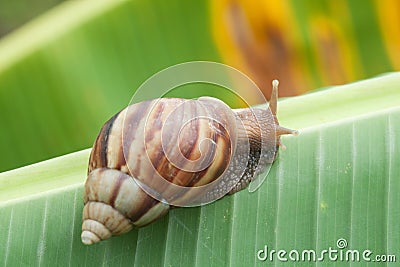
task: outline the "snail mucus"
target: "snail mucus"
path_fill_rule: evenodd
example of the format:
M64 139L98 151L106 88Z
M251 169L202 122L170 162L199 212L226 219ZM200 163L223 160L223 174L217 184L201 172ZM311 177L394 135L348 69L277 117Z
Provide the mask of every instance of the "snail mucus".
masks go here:
M130 105L115 115L105 123L95 141L90 155L87 180L85 184L82 232L81 237L83 243L89 245L129 231L133 228L146 226L166 214L171 207L202 205L242 190L269 165L275 161L279 147L283 146L280 140L281 135L298 133L297 131L281 127L276 116L278 92L278 82L274 79L272 93L268 108L253 108L231 109L223 102L211 97L201 97L195 100L172 98L163 98L146 101Z

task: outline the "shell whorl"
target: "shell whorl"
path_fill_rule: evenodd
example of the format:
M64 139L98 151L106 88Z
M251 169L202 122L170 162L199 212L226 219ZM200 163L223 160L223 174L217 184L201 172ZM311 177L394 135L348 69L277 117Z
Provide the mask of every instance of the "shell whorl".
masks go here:
M235 118L231 110L225 107L227 112L218 115L221 111L221 107L217 110L213 109L212 104L221 105L221 101L214 99L203 98L204 103L199 105L199 101L179 99L163 99L143 102L130 106L113 117L103 126L95 142L89 161L88 177L85 185L83 222L82 229L82 241L86 244L96 243L113 235L121 234L130 230L133 226L140 227L148 224L165 214L169 210L169 205L159 201L141 188L156 188L155 193L161 192L176 196L180 203L186 203L197 196L190 189L210 183L226 169L231 155L231 139L227 137L229 129L223 127L230 124ZM156 175L169 182L167 186L156 183ZM172 185L184 186L187 190L178 192ZM194 167L198 167L198 163L206 166L198 171L190 171ZM217 121L209 121L203 118L213 116ZM182 124L179 126L174 125L177 120ZM204 145L203 140L213 141ZM185 161L179 162L182 158L178 155L183 155ZM161 140L168 140L167 144L163 144ZM114 220L118 222L113 224L108 223Z
M118 235L130 231L133 226L138 227L145 226L165 214L170 209L168 205L153 199L144 192L129 175L117 170L105 168L97 168L89 173L85 186L83 219L82 232L82 242L86 244L92 244L108 238L112 235Z

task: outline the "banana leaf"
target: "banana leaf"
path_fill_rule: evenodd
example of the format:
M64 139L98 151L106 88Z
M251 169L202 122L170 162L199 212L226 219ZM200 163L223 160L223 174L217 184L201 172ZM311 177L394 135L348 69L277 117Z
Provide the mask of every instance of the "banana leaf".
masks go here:
M399 220L400 160L399 134L400 130L400 73L394 73L372 79L327 89L301 96L287 99L279 103L279 117L282 125L299 129L301 135L282 138L287 149L281 152L265 182L255 193L245 190L202 207L173 209L166 216L151 225L91 246L81 244L80 236L83 201L82 196L89 150L85 150L36 164L0 174L0 258L5 266L100 266L132 265L137 266L262 266L266 264L287 265L283 258L299 266L321 265L326 266L364 266L367 260L375 261L377 255L386 256L385 260L398 260L400 245ZM301 252L315 250L317 259L301 260ZM356 250L360 252L360 261L346 260L345 255L351 255ZM328 249L337 250L337 259L331 258L321 252ZM271 250L283 250L288 253L282 258L269 254ZM300 255L296 262L295 254L288 254L293 250L299 251ZM382 262L368 262L373 266L380 266ZM372 251L367 257L363 259L364 251Z

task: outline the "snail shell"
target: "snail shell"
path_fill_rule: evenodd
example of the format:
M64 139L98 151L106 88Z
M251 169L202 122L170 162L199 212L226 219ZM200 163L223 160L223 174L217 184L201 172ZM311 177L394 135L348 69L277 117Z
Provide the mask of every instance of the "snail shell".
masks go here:
M85 184L82 232L81 238L84 244L92 244L111 237L128 232L134 227L141 227L149 224L167 213L170 207L199 205L211 202L220 198L227 194L232 194L243 189L262 171L264 166L275 161L280 144L280 134L296 134L297 132L280 126L276 117L277 97L277 84L275 82L269 108L263 109L259 108L231 109L222 101L209 97L202 97L197 100L167 98L150 100L131 105L114 116L103 126L94 144L89 161L88 176Z

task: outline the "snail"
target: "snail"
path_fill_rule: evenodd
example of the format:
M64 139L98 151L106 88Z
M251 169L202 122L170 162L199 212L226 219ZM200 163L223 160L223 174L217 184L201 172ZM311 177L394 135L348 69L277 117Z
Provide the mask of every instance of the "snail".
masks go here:
M275 161L279 147L283 146L280 141L280 136L286 134L297 135L297 131L281 127L276 117L278 90L278 81L274 79L272 93L268 108L253 108L231 109L222 101L211 97L201 97L195 100L172 98L153 99L130 105L115 115L105 123L95 141L90 155L87 180L85 184L83 218L81 239L83 243L89 245L129 231L133 228L146 226L166 214L171 207L190 206L205 204L242 190L263 171L265 166Z

